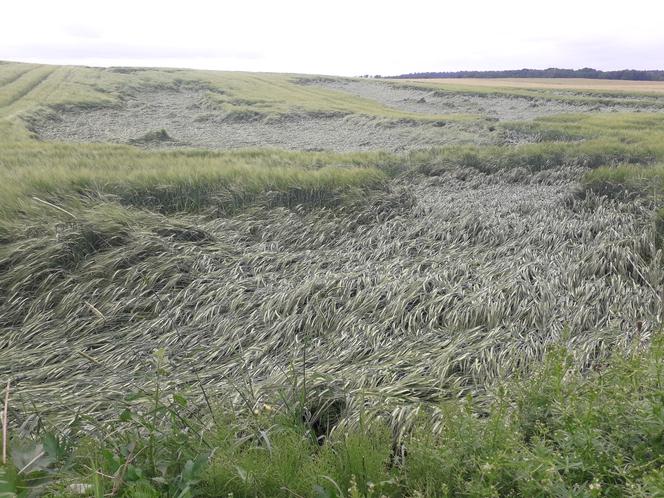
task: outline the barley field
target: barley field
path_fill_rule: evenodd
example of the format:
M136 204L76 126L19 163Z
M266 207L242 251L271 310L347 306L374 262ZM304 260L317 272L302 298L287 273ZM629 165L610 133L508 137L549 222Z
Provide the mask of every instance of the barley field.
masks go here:
M92 68L0 63L0 380L11 382L11 427L27 439L49 428L59 445L78 430L84 439L130 431L131 423L140 420L136 434L153 442L179 426L170 444L202 444L213 430L219 459L206 453L211 474L187 481L187 492L213 496L288 496L284 482L268 484L259 468L250 471L253 449L315 455L322 467L293 485L304 496L352 496L440 496L472 493L448 476L448 493L426 480L427 452L461 434L461 425L468 402L473 420L490 419L504 389L512 391L505 407L523 403L524 378L540 378L542 365L553 365L551 351L563 351L564 376L577 391L555 391L550 398L575 406L588 395L587 377L614 364L617 355L656 365L663 307L664 96L627 83L600 87L553 82L454 81L454 85L314 76L132 68ZM198 456L177 457L157 473L159 453L152 445L143 456L152 459L142 471L152 478L121 479L125 496L162 496L184 488L183 465L193 472ZM123 441L93 466L71 467L49 492L61 496L82 478L95 494L120 493L118 479L104 481L103 473L127 472L113 457L130 459ZM371 468L390 474L407 438L422 437L422 429L432 441L405 445L419 456L403 486L386 474L381 489L369 491ZM340 470L318 443L344 434L347 455L365 455ZM591 474L560 473L560 494L594 482ZM613 393L592 398L628 411L644 404ZM614 376L622 381L642 371L631 363ZM637 482L646 497L661 475ZM319 441L302 447L300 430ZM300 436L288 436L294 415Z
M590 91L623 92L628 93L659 93L664 92L664 82L656 81L641 81L605 80L578 78L456 78L452 79L432 78L425 79L409 79L405 80L424 84L429 83L441 84L441 86L448 84L472 87L521 88L540 89L552 89Z

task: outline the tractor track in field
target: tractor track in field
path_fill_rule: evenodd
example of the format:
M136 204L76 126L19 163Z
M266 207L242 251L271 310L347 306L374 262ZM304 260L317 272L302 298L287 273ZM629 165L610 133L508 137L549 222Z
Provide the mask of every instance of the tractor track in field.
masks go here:
M36 68L28 68L23 71L18 72L17 74L0 81L0 89L11 84L19 79L29 72L34 70Z
M8 108L17 103L43 84L55 73L56 69L50 69L50 68L37 76L33 81L29 81L24 87L19 88L17 92L9 96L9 98L4 102L0 102L0 107ZM19 83L23 78L19 78L13 83Z

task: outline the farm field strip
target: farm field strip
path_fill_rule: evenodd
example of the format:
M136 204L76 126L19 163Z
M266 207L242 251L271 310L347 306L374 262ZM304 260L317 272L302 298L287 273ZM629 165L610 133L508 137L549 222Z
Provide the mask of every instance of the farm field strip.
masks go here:
M2 72L3 76L0 80L0 88L10 84L22 77L33 69L29 65L25 65L25 67L21 65L13 65L8 68L2 68Z
M547 116L567 113L612 112L630 112L634 110L633 102L627 106L623 100L610 98L598 99L594 98L579 99L570 94L551 95L541 92L529 94L512 94L505 92L495 94L487 93L472 93L473 86L456 86L453 91L445 91L432 85L410 86L391 80L370 80L327 81L312 83L322 87L344 91L350 94L375 100L400 111L424 114L460 114L486 116L495 120L531 120ZM642 103L641 111L661 111L664 104L664 97Z
M646 81L600 80L577 78L457 78L450 79L443 78L428 78L424 79L399 79L395 81L406 81L426 84L433 83L443 86L455 86L459 85L471 87L485 87L537 89L585 90L633 93L664 93L664 82Z
M44 84L49 77L57 70L49 67L41 67L23 74L19 78L0 89L0 108L4 108L5 112L12 107L13 104L17 103L40 85Z

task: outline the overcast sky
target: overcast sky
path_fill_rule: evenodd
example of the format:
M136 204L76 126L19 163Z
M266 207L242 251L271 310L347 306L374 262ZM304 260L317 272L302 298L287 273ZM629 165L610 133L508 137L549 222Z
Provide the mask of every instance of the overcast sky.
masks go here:
M600 69L664 69L664 1L660 0L558 0L554 1L490 0L387 1L337 0L212 1L78 0L24 1L3 3L0 21L0 59L61 64L108 65L134 65L349 75L372 74L387 75L423 71L565 67L576 68L588 66Z

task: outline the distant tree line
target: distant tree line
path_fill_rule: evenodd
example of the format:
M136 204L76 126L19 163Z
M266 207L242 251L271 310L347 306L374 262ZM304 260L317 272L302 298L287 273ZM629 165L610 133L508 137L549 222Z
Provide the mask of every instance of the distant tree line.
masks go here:
M664 81L664 70L632 70L602 71L591 68L573 69L549 68L544 70L532 69L506 70L496 71L468 71L446 72L424 72L404 74L389 78L578 78L601 79L633 80L642 81ZM377 74L375 78L381 78Z

